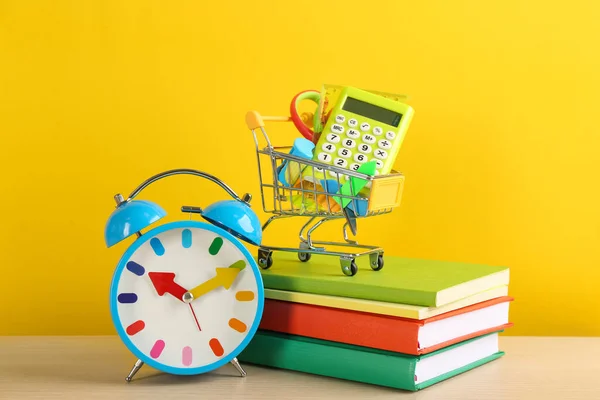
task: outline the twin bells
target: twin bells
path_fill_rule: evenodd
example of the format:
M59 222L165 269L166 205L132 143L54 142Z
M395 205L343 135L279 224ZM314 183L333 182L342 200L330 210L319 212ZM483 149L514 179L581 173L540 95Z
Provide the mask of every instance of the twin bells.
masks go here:
M251 194L246 194L241 198L223 182L217 178L201 171L186 169L175 169L158 174L145 181L125 200L121 194L115 194L116 208L109 217L105 227L105 246L110 247L135 234L139 234L144 229L167 215L164 209L157 204L147 200L133 200L145 187L162 178L178 174L186 174L198 176L212 181L228 192L233 199L219 201L204 208L183 206L181 211L199 213L206 221L223 229L241 240L256 246L260 245L262 238L262 228L258 216L250 207Z

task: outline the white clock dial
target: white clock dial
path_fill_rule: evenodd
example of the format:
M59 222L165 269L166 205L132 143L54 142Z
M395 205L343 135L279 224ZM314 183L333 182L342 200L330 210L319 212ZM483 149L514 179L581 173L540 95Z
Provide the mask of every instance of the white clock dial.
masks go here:
M111 289L113 318L129 348L159 369L174 373L199 373L229 361L240 352L256 331L262 313L263 295L262 281L254 260L239 241L220 229L205 223L191 221L170 224L167 228L158 227L139 238L141 245L133 245L120 262ZM182 300L182 294L199 287L200 296L187 303Z

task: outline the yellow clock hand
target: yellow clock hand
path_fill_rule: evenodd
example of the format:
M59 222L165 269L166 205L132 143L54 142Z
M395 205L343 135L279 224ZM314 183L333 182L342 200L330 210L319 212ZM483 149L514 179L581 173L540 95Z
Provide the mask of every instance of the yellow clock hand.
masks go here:
M204 295L209 292L222 286L226 289L230 288L240 272L245 268L245 261L240 260L227 267L216 268L216 275L210 279L190 290L183 295L184 302L188 303Z

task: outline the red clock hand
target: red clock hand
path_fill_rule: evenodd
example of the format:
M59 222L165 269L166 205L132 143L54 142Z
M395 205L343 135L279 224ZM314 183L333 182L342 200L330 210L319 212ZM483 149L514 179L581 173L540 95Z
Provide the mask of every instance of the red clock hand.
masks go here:
M201 331L201 327L200 326L197 318L192 305L191 303L189 304L188 304L190 308L192 314L196 324L199 330L200 331Z
M181 301L183 296L187 291L187 290L174 282L175 275L174 273L160 272L151 272L148 274L151 280L158 295L162 296L166 293L169 293L177 299Z

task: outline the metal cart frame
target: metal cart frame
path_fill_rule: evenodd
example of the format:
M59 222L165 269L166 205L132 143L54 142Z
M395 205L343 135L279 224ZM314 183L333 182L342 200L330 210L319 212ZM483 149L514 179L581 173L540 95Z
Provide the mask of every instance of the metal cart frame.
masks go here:
M257 111L249 111L246 116L246 123L253 135L256 151L263 211L273 214L262 226L263 232L276 220L292 217L303 216L309 218L299 232L300 243L298 248L272 246L261 244L258 251L258 263L261 268L268 269L273 265L272 252L277 251L296 252L300 261L305 262L309 261L312 254L339 256L342 272L348 276L354 276L358 270L355 258L368 255L371 269L378 271L384 267L384 248L372 245L360 244L348 237L347 229L356 223L355 219L371 217L389 213L400 204L404 181L404 175L393 170L390 174L371 176L312 160L301 158L288 153L293 146L273 146L267 134L264 121L279 122L290 122L291 118L282 116L261 116ZM369 197L353 196L328 192L324 189L300 179L297 186L283 185L278 178L278 172L284 163L293 163L302 171L309 167L314 175L316 169L337 179L338 187L351 176L367 180L369 191ZM313 232L325 223L340 219L346 219L343 229L343 242L317 241L312 239ZM367 202L366 212L356 215L353 211L349 217L348 212L341 208L334 198L340 199L347 198L352 203L354 211L359 209L359 202ZM266 147L260 148L257 130L260 130L266 141ZM350 251L334 251L322 246L336 246L346 248ZM265 158L268 171L264 171L261 162Z

